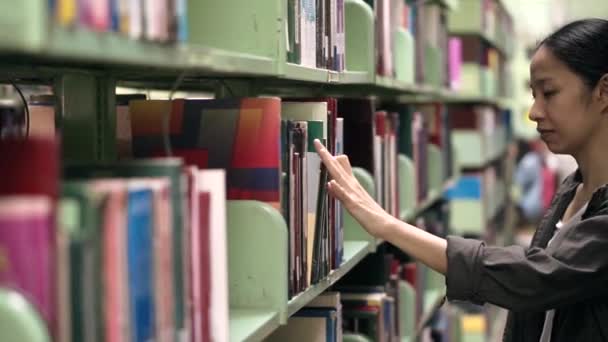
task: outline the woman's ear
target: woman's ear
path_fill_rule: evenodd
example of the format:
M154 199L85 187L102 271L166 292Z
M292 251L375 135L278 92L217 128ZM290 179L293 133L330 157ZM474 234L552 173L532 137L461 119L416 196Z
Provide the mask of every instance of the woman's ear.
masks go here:
M599 100L602 107L602 113L608 114L608 74L604 74L599 81L598 84Z

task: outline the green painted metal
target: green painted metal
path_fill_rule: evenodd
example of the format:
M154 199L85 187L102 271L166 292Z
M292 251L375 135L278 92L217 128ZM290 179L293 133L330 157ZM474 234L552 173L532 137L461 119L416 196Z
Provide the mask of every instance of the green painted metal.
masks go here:
M482 68L480 65L472 63L465 63L462 65L461 78L461 87L459 91L462 94L466 94L467 96L471 96L486 97L483 92L482 77Z
M63 159L70 161L110 161L116 159L116 145L115 82L112 78L100 77L85 73L65 73L55 78L54 89L57 95L56 108L57 116L62 132Z
M398 306L399 314L399 330L402 341L412 341L416 333L416 291L410 284L404 281L399 281L399 308Z
M344 237L345 241L366 241L375 244L375 240L343 207L344 219ZM370 195L374 196L375 192L374 180L371 174L362 168L354 167L353 170L354 175L363 187Z
M335 83L339 81L339 77L338 73L329 71L324 69L311 68L297 64L287 63L285 70L285 77L291 80L297 80L313 82L324 83L329 82L333 79Z
M486 147L485 145L486 141L480 132L471 130L452 130L452 142L457 152L460 166L466 168L476 168L485 165L487 161Z
M396 62L395 65L395 72L397 80L406 84L415 84L415 43L414 38L410 32L403 29L400 26L395 33L395 40L394 57Z
M345 0L346 58L346 69L350 71L362 71L374 75L375 73L375 44L374 33L375 31L373 10L362 0Z
M305 291L299 294L288 302L288 307L287 316L289 317L295 313L334 284L353 268L357 264L372 250L372 244L368 241L344 241L344 260L340 268L333 271L325 278L310 287Z
M425 83L431 86L439 88L443 85L443 81L442 76L444 73L442 69L444 68L445 62L442 56L444 52L439 48L430 46L426 46L425 51L425 61L424 65L425 73Z
M427 316L431 314L431 310L436 307L436 306L443 298L445 294L445 291L440 289L425 289L423 300L423 309L424 311L423 316Z
M274 0L251 0L247 1L235 0L216 1L212 0L200 0L196 1L188 1L189 44L207 46L233 52L241 53L270 58L280 64L286 61L284 22L287 12L286 1Z
M252 201L227 201L227 226L229 273L229 299L231 309L261 309L276 312L285 320L287 308L287 257L288 253L287 240L287 225L279 212L269 205L262 202Z
M8 1L0 1L0 49L16 51L38 52L45 38L45 33L48 26L47 12L48 14L47 2L40 0L30 0Z
M361 334L356 334L348 333L343 335L343 342L372 342L372 340L368 338L368 337Z
M229 337L231 342L252 341L261 341L279 326L279 316L276 311L264 309L236 309L230 308Z
M479 199L478 200L472 199L452 199L450 202L450 233L458 235L469 234L475 234L480 235L485 232L486 216L483 206L483 200Z
M413 162L409 158L402 154L398 154L398 161L399 183L399 188L400 220L408 221L414 214L416 206L415 189L415 175Z
M482 2L478 0L459 0L458 9L454 11L450 11L448 17L448 30L453 33L455 32L462 33L472 33L479 32L482 26Z
M49 332L44 321L34 306L21 294L10 289L0 288L0 341L23 342L50 342L51 340Z
M443 163L444 161L442 153L438 146L429 143L427 151L428 155L427 157L428 165L428 173L427 177L429 190L437 194L441 194L443 192L443 188L445 180L444 173L444 167Z

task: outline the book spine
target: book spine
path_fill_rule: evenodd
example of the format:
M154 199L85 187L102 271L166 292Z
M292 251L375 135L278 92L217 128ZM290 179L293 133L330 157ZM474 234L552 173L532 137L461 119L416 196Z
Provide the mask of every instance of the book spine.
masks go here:
M57 320L55 309L54 281L52 261L54 257L54 225L52 225L52 202L45 196L7 196L0 199L0 286L15 289L26 296L41 314L45 322L54 330L54 324Z

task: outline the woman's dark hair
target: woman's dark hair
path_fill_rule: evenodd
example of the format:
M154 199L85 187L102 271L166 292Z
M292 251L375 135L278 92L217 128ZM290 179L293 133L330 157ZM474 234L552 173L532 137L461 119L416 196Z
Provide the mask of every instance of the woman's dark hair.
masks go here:
M608 73L608 20L600 19L585 19L572 22L562 27L543 40L539 45L547 47L556 57L567 65L571 70L582 78L587 86L594 88L597 84L603 75Z

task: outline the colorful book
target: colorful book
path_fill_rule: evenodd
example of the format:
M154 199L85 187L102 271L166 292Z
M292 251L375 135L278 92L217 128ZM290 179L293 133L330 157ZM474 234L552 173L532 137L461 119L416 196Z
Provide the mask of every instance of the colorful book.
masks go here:
M59 151L57 139L31 137L26 140L18 139L8 139L0 140L0 155L2 159L10 162L0 167L0 179L11 180L0 182L0 195L41 195L56 199L58 195L59 165ZM44 177L39 176L44 173Z
M128 0L129 2L128 21L129 31L129 37L136 39L141 39L144 35L145 30L144 23L144 0Z
M155 328L155 339L159 341L171 341L175 339L177 331L174 323L175 313L174 315L175 303L173 282L167 280L173 278L173 264L172 235L173 231L171 223L172 206L170 200L169 179L150 179L137 179L130 182L130 186L136 186L147 189L152 190L152 207L153 211L152 228L153 271L154 285Z
M76 0L57 0L55 6L55 14L57 21L60 25L67 26L71 26L75 24L77 17L78 9L77 5L78 1Z
M144 35L146 39L151 41L166 42L169 38L169 20L168 15L169 9L167 0L148 0L144 2L144 22L145 24Z
M177 158L160 158L156 159L143 159L111 164L79 164L75 163L67 166L64 171L65 177L74 179L81 178L87 179L94 178L131 178L154 177L166 177L170 180L171 202L173 206L172 219L173 232L172 236L173 244L173 279L174 283L173 288L175 292L175 325L181 335L185 334L184 316L186 312L184 304L184 295L185 287L183 270L185 266L183 252L183 233L185 225L183 210L186 210L184 200L185 186L182 161Z
M153 226L153 194L150 189L136 184L130 184L128 189L127 222L127 251L130 313L132 326L132 341L144 342L153 339L155 335L155 317L156 313L154 299L154 287Z
M127 237L127 181L103 179L85 183L91 192L104 201L104 207L100 215L102 223L102 231L103 251L102 263L104 291L103 296L104 308L105 335L107 341L127 341L130 337L130 325L128 300Z
M205 312L208 319L210 319L211 341L229 341L228 333L229 329L228 288L228 263L226 209L226 189L225 185L226 175L225 170L201 170L198 186L200 193L205 194L201 201L203 207L207 205L208 228L209 244L201 247L209 250L210 287L208 291L210 298L210 306ZM206 227L201 226L201 232Z
M56 320L54 267L53 263L55 238L52 221L53 213L53 202L46 196L25 196L21 195L0 197L0 286L14 289L23 294L35 307L41 314L51 332Z
M133 148L135 157L172 155L183 158L187 164L195 165L200 168L215 168L227 170L227 198L256 200L267 202L280 211L280 177L281 173L280 158L280 98L254 98L211 100L176 100L172 103L168 101L132 101L130 110L132 120ZM167 127L163 121L169 111L170 117Z
M337 256L334 263L334 269L339 268L343 261L344 255L344 215L342 206L341 201L335 200L336 228L336 254ZM344 155L344 118L338 118L336 128L336 155Z
M70 233L70 251L69 260L71 300L72 310L72 340L77 341L103 341L106 335L104 311L104 275L102 255L103 242L101 235L101 226L100 213L104 210L105 196L96 196L85 182L70 182L63 183L62 189L60 221L62 225L67 225Z

